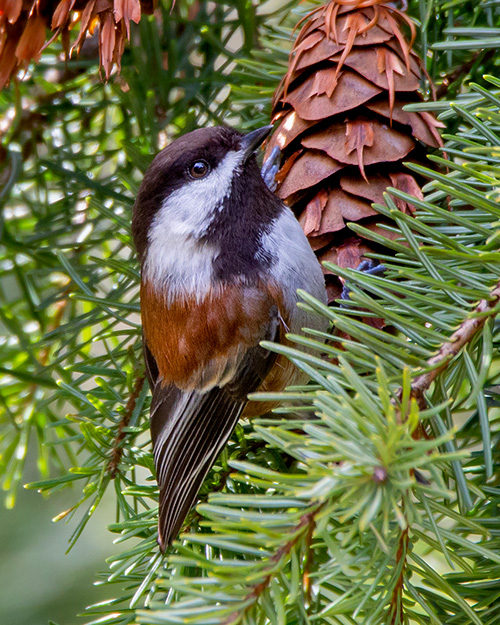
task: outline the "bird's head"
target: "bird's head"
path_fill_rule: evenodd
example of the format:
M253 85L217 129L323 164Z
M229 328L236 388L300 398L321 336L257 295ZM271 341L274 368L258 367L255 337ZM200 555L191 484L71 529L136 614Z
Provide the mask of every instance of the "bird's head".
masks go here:
M173 236L199 239L207 235L217 218L227 221L224 213L242 214L243 204L250 203L256 206L265 204L264 200L255 198L255 194L266 197L271 195L262 179L254 154L273 127L266 126L244 135L235 129L221 126L196 129L173 142L157 155L146 172L134 206L132 232L138 253L143 259L152 238L167 230Z

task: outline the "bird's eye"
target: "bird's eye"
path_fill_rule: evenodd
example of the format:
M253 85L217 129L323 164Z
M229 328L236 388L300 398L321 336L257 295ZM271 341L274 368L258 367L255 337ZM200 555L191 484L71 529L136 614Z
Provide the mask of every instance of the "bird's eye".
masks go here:
M207 162L203 160L198 160L191 164L189 168L189 174L192 178L199 179L204 177L210 172L210 168Z

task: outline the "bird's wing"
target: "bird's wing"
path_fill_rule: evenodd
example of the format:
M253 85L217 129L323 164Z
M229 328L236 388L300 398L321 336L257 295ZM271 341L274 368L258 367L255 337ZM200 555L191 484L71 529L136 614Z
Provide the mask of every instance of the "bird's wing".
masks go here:
M147 370L153 394L150 418L154 455L160 494L159 519L159 544L163 551L177 535L205 477L229 438L247 401L247 394L256 390L267 375L275 360L275 355L257 345L246 350L241 358L235 374L228 383L205 392L180 390L173 384L162 386L154 358L146 345L144 350ZM260 340L277 340L279 329L277 310Z
M159 372L158 367L156 361L148 347L146 341L145 337L143 332L142 339L143 354L145 365L145 370L149 384L152 394L158 381Z

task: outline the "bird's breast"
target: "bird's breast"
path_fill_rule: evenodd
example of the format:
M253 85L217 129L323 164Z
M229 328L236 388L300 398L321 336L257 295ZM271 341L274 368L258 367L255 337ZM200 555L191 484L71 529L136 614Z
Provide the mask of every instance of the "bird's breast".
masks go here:
M219 253L218 247L206 242L201 242L194 237L172 226L160 233L156 231L150 236L148 248L142 267L142 279L155 291L162 294L162 298L169 298L173 300L181 298L195 298L200 300L206 297L213 280L213 264Z
M277 306L281 315L287 316L282 309L282 296L278 289L269 284L260 284L256 286L237 284L222 285L217 289L210 289L203 299L187 296L173 298L158 290L149 282L143 280L141 287L141 313L145 340L156 361L163 384L173 383L179 388L205 390L224 383L231 379L243 355L249 348L258 344L268 327L271 315L276 313Z

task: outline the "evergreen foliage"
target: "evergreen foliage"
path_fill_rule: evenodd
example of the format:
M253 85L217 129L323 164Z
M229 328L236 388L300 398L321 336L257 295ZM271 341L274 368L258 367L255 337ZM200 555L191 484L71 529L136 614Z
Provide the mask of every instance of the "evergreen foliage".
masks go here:
M92 607L86 621L114 624L214 623L270 623L499 625L500 617L499 358L499 295L500 81L494 77L500 24L497 2L410 2L408 13L418 20L419 50L443 100L412 107L438 110L447 125L446 154L430 156L442 173L409 163L408 167L430 179L422 201L393 190L379 210L397 224L398 239L365 230L363 236L395 252L377 257L387 269L379 277L330 266L350 287L350 299L335 308L325 308L303 293L303 304L332 321L331 337L308 331L293 338L294 347L269 346L286 354L311 377L311 384L279 395L284 405L266 419L240 424L203 486L200 505L189 515L187 528L164 559L156 546L157 492L147 422L148 391L141 359L137 262L130 240L130 209L141 177L153 154L168 140L201 124L226 122L250 129L268 122L271 96L285 70L292 27L309 8L289 3L254 6L236 0L217 4L180 2L132 28L132 44L123 57L121 78L104 85L97 76L97 58L60 63L60 44L52 44L26 78L0 94L3 128L1 257L2 323L0 471L7 505L13 506L28 454L37 456L41 480L27 486L48 494L67 488L68 509L57 517L73 523L72 546L104 496L116 500L116 515L109 528L123 548L99 579L109 586L110 602ZM409 200L418 208L415 219L397 210L397 198ZM382 331L361 321L370 317L383 318L393 331Z

